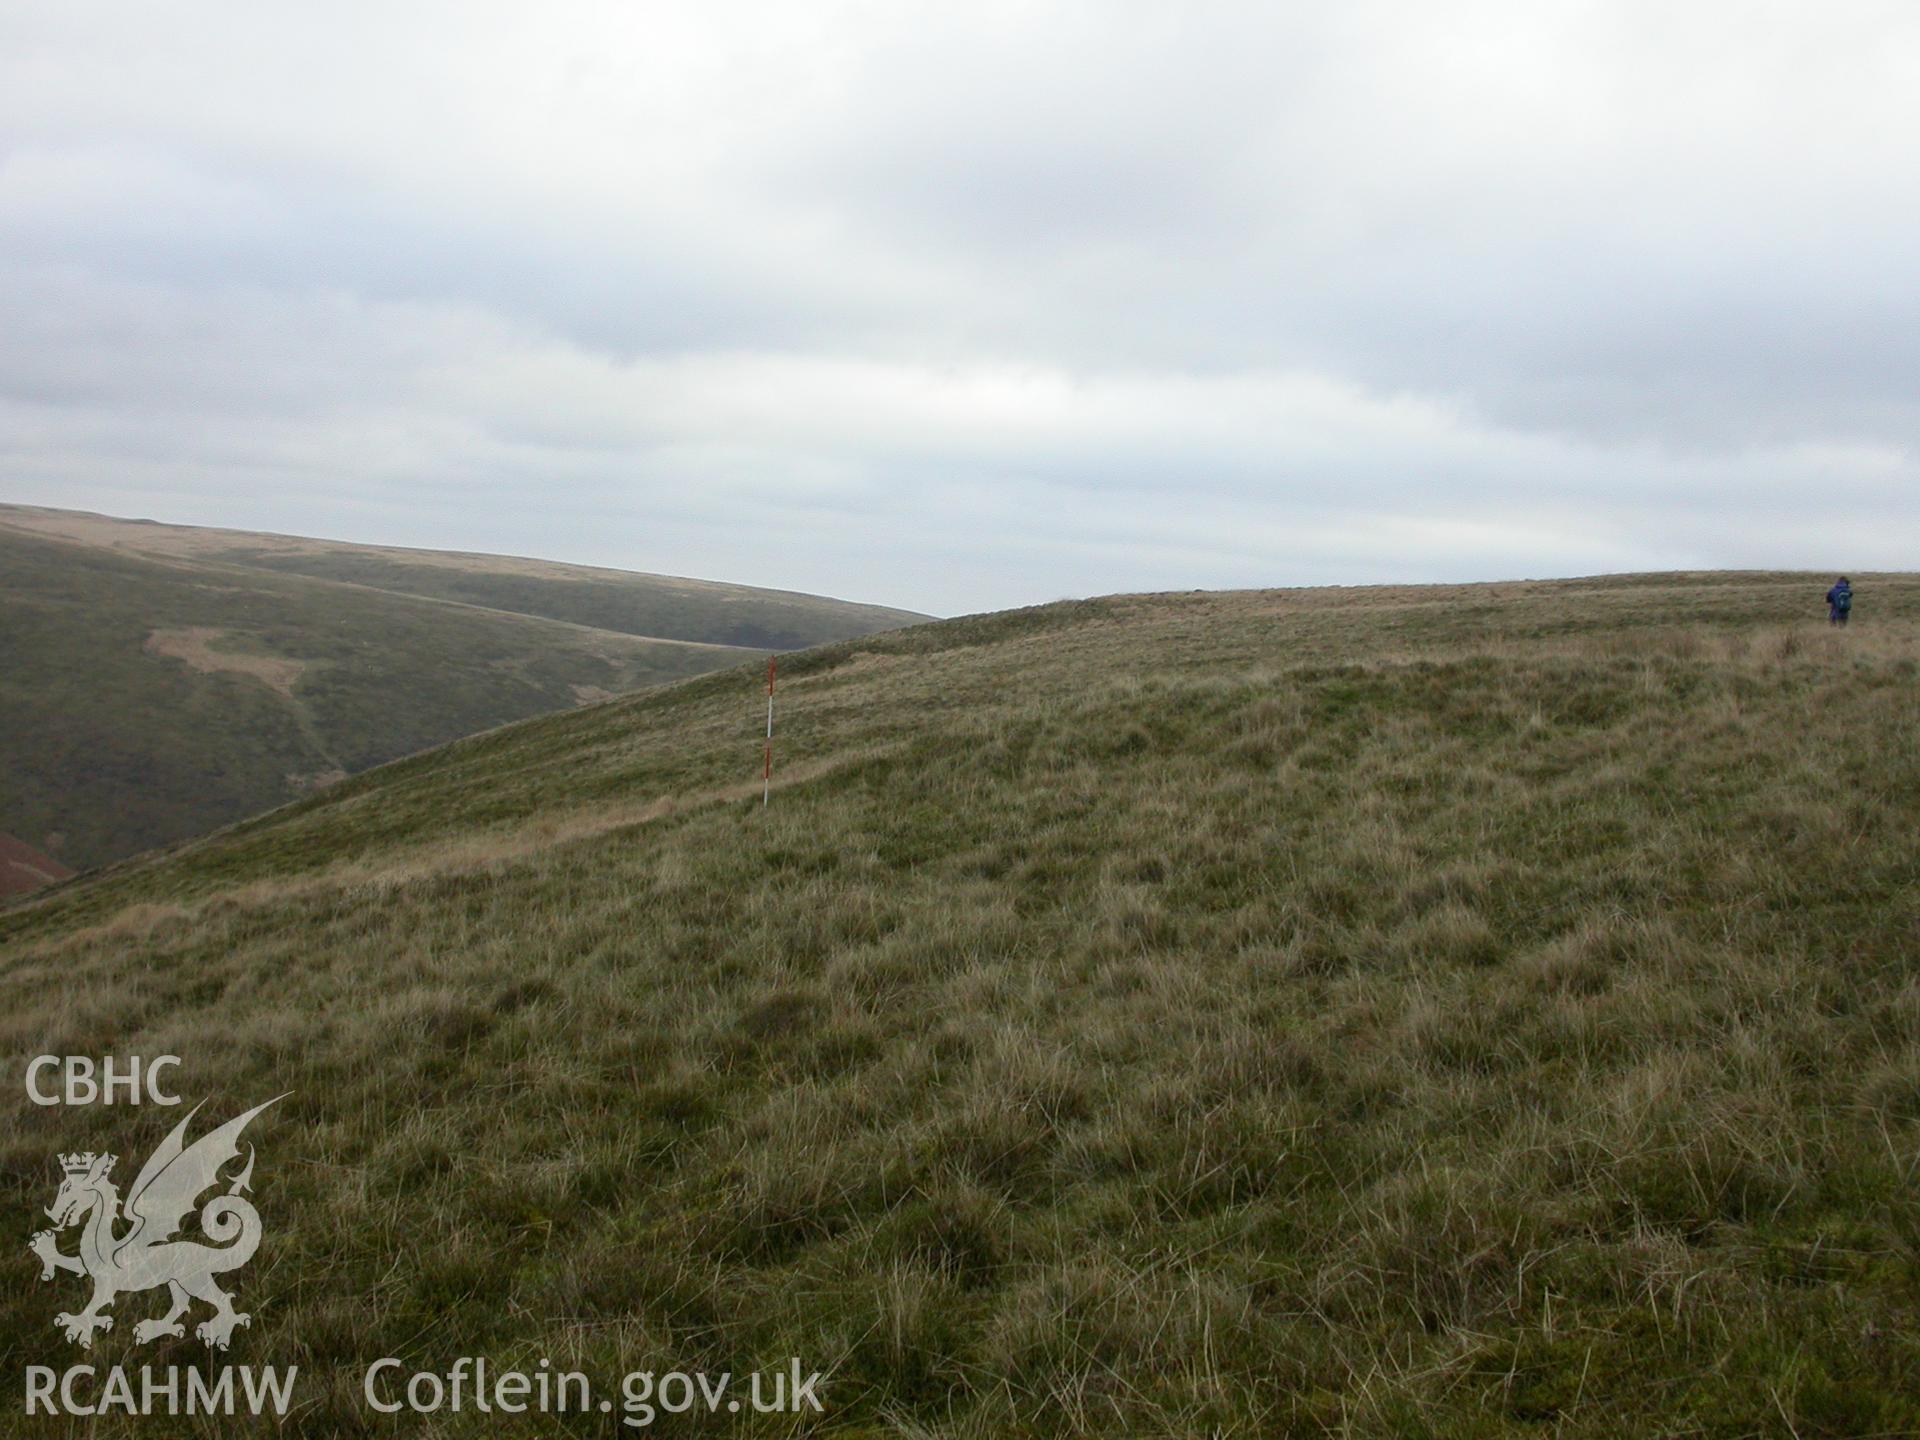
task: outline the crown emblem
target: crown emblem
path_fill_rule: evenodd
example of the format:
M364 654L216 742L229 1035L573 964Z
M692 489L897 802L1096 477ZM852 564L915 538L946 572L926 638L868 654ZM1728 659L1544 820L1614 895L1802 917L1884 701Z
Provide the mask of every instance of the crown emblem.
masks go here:
M64 1153L59 1154L59 1162L64 1173L71 1175L78 1175L88 1173L98 1158L95 1153L90 1152ZM103 1174L110 1170L115 1157L105 1156L106 1164L103 1168Z

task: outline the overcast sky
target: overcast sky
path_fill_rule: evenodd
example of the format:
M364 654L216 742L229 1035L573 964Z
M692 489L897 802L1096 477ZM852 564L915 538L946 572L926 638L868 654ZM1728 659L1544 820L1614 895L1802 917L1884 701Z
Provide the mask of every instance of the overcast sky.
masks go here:
M330 0L328 4L12 0L0 8L0 499L366 541L515 553L804 589L948 613L1120 590L1533 576L1694 567L1920 568L1920 6L1904 0L1420 3L1005 3Z

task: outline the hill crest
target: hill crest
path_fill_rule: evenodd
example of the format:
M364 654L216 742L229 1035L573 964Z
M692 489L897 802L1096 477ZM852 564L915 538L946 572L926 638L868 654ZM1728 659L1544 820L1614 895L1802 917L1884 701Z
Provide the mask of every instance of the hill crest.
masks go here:
M296 1355L312 1385L308 1428L352 1431L363 1370L380 1355L443 1371L455 1356L564 1355L610 1394L635 1370L748 1371L779 1355L825 1372L826 1433L1330 1435L1910 1434L1920 1429L1920 1353L1902 1343L1920 1275L1920 977L1912 944L1920 873L1920 576L1866 577L1850 631L1826 627L1820 577L1750 574L1413 589L1120 596L968 618L843 641L786 658L772 805L760 807L761 667L747 664L473 737L396 762L167 856L133 863L0 911L0 1042L12 1053L178 1053L185 1089L284 1101L254 1181L275 1259L246 1277L248 1359ZM0 1185L30 1215L59 1149L123 1150L143 1116L29 1112L0 1137ZM26 1280L0 1298L0 1338L53 1363L52 1300ZM123 1326L102 1339L98 1363L138 1363ZM484 1435L496 1417L444 1414L448 1436ZM746 1433L791 1434L784 1419L746 1417Z

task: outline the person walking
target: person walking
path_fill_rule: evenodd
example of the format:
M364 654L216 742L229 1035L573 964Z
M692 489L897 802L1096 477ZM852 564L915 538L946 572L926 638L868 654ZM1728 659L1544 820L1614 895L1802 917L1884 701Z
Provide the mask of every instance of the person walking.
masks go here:
M1848 623L1852 601L1852 590L1847 577L1841 576L1826 594L1826 601L1829 607L1829 617L1830 625L1844 627Z

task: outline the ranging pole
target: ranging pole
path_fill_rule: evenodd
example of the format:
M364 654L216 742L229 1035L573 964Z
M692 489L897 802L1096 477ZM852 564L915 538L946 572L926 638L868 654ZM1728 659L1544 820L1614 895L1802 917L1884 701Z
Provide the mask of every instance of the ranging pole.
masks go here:
M771 765L774 710L775 658L770 655L767 670L767 718L763 778L763 809L767 806L770 800Z

